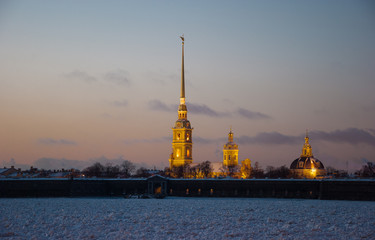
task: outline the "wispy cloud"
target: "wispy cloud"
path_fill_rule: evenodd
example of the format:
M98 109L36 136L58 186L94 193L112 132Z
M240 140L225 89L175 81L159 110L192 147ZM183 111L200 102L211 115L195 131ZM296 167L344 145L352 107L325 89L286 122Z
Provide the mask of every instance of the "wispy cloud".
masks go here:
M293 144L303 142L303 136L290 136L286 135L276 132L264 132L260 133L256 134L258 135L252 136L240 135L236 133L236 135L234 139L235 142L242 145L249 144L262 144L266 145L271 144ZM193 138L193 141L198 143L201 144L223 144L228 141L225 137L219 138L211 138L197 137L197 136Z
M133 139L123 140L123 143L131 145L131 144L146 143L157 143L169 141L173 138L169 137L165 136L165 137L156 138L144 139Z
M329 132L319 131L313 131L308 135L315 139L320 140L331 142L341 143L345 143L353 145L363 144L361 143L368 144L374 146L375 146L375 140L374 129L366 129L350 128L346 128L348 129L341 130L337 130Z
M375 146L375 135L372 129L367 130L363 129L352 128L348 128L343 130L337 130L328 132L322 131L310 131L309 136L312 141L324 141L334 143L344 143L352 145L365 144ZM254 136L241 136L236 139L239 144L290 144L303 143L304 134L296 136L290 135L286 135L276 132L262 132Z
M76 145L78 144L74 141L65 139L58 139L46 138L37 139L39 144L50 145Z
M375 129L365 129L368 131L373 135L375 135Z
M63 169L61 168L68 169L74 168L78 169L82 169L87 166L89 165L87 161L76 160L72 160L61 158L63 159L51 158L41 158L34 161L33 166L38 168L47 169Z
M159 100L152 100L148 102L148 108L151 110L158 111L169 112L173 112L177 111L177 107L174 106L176 105L168 105L164 103Z
M127 72L123 70L120 69L116 70L110 71L106 73L99 77L91 75L88 73L84 71L80 70L75 70L71 72L64 74L64 77L71 79L75 79L83 81L89 83L99 82L106 83L110 83L123 86L130 86L131 84L131 80L129 79L128 72Z
M193 141L196 143L203 144L207 144L224 143L226 141L225 138L215 138L217 139L210 138L212 139L208 138L205 138L197 136L196 135L193 139Z
M237 138L237 142L240 144L294 144L303 141L303 138L300 136L294 136L286 135L276 132L261 132L254 136L241 136Z
M237 113L241 116L246 118L249 119L269 119L272 118L268 115L264 114L260 112L256 112L252 111L242 108L238 108L236 112Z
M219 112L211 108L204 104L202 104L188 103L187 105L189 113L204 115L212 117L226 117L230 116L230 113ZM171 104L169 105L164 103L159 100L152 100L148 102L148 108L151 110L169 112L175 112L179 109L177 104Z
M106 73L104 76L104 80L115 84L122 85L130 86L131 81L130 80L126 71L119 69L117 70L111 71Z
M109 104L116 107L124 107L128 106L128 102L127 100L123 100L121 101L114 101Z
M97 80L97 78L93 76L92 76L87 73L83 71L77 70L75 70L69 73L63 75L68 78L75 79L91 83L92 82L96 82Z
M309 134L310 139L314 142L320 141L324 141L332 143L343 143L352 145L365 144L375 146L375 129L366 129L348 128L343 130L337 130L328 132L320 131L310 131ZM239 133L235 133L235 141L239 144L276 145L280 145L303 144L305 135L304 133L299 135L287 135L274 131L272 132L261 132L253 136L240 135ZM207 144L222 143L226 142L226 138L211 138L197 137L197 136L193 138L193 141L202 144Z
M189 103L188 105L188 109L191 113L205 115L212 117L227 117L232 115L229 113L221 112L214 110L206 105L204 104L199 104Z

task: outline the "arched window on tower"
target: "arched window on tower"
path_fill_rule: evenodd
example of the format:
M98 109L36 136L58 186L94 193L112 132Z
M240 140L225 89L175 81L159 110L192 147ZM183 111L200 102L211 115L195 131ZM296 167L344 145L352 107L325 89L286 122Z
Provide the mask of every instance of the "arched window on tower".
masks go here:
M186 140L189 141L190 139L190 134L188 132L186 135Z
M187 149L187 157L190 157L190 149Z
M177 140L180 140L181 136L181 134L179 133L177 133Z

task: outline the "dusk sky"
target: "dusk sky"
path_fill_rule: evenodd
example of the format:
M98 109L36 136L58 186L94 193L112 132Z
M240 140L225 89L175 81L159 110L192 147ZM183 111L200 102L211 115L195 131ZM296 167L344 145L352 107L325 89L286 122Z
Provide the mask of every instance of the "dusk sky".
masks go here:
M300 156L307 128L313 153L326 166L351 170L358 169L367 161L375 162L375 1L130 1L0 1L0 163L8 167L12 164L18 166L82 168L98 160L117 162L126 159L143 166L163 168L169 165L168 159L172 149L172 128L176 120L180 94L181 52L180 34L185 36L186 99L189 119L193 127L193 161L197 163L207 160L214 162L222 161L222 148L232 125L235 140L239 145L239 159L251 158L253 165L256 161L264 168L269 165L289 167L292 161Z

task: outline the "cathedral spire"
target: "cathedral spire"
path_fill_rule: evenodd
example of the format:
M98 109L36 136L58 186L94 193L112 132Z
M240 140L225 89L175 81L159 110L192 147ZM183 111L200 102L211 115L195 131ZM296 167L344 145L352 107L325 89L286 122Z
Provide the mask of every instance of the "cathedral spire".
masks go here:
M180 104L185 104L185 82L184 65L184 35L180 36L180 37L182 41L182 57L181 74L181 91L180 100Z
M173 129L172 152L169 159L170 164L170 168L182 166L186 164L190 164L193 162L192 153L192 147L193 143L192 140L192 131L193 129L188 119L187 120L187 115L188 111L185 102L185 89L184 66L184 35L180 36L182 43L182 53L181 84L181 88L180 103L178 109L178 119L175 123L175 126L171 129Z

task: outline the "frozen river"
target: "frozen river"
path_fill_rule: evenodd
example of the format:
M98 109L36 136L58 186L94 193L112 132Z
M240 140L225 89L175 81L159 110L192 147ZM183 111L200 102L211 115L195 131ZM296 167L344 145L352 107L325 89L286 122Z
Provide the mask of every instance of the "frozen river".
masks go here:
M0 199L0 238L7 239L375 239L375 202L280 199L224 198L182 198L148 199L96 198L24 198L22 199Z

